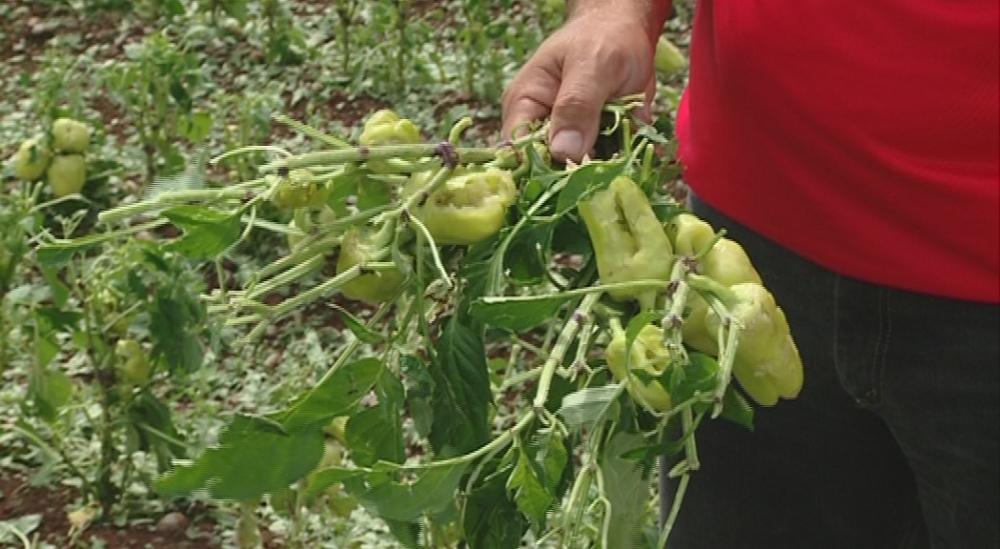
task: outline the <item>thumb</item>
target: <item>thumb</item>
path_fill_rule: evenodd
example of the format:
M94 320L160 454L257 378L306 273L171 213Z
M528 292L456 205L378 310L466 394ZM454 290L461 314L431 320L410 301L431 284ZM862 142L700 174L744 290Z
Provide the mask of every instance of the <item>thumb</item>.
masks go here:
M592 59L576 59L572 60L567 58L560 87L552 108L550 136L550 150L554 157L560 160L572 159L577 162L593 147L599 128L601 110L603 106L617 91L621 83L607 74L598 74L598 64Z

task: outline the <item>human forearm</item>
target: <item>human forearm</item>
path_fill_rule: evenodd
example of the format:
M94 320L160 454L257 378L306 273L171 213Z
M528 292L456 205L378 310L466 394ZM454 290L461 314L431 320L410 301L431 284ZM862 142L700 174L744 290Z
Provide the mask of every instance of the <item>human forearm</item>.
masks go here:
M673 10L671 0L567 0L569 20L595 12L627 16L642 22L643 26L651 40L655 41L660 34L664 23Z

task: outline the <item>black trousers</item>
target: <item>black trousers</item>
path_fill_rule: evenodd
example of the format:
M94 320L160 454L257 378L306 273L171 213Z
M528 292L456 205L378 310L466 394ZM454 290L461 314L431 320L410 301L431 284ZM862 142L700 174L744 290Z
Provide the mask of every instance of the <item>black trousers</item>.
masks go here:
M901 291L840 276L794 254L696 201L695 212L742 243L787 315L805 364L805 383L799 399L756 410L755 433L721 420L703 422L696 437L703 470L694 474L668 546L672 549L799 548L994 548L1000 546L998 457L1000 308L993 305L938 298ZM670 504L670 489L662 502Z

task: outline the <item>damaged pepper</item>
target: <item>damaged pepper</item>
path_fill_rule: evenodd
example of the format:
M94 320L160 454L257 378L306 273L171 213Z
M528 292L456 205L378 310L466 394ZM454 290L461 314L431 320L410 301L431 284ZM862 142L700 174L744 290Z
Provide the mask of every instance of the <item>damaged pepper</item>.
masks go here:
M671 273L673 255L670 241L655 215L645 194L629 177L621 176L614 179L607 189L599 191L587 200L580 202L579 211L586 225L596 256L599 275L604 284L642 280L657 280L668 281ZM610 291L611 297L620 301L637 299L644 310L653 308L657 289L622 289Z
M497 233L504 223L507 209L516 196L516 188L510 171L487 167L484 171L469 172L451 177L430 194L421 206L416 207L413 213L427 228L436 243L465 245L480 242ZM432 172L421 172L414 175L403 195L411 195L428 182Z
M391 232L385 227L375 234L360 228L352 228L345 234L341 244L337 265L337 273L339 274L357 265L379 260L386 250ZM372 304L382 303L394 297L401 287L405 279L404 275L397 269L384 271L366 272L354 278L342 286L341 292L349 298Z
M657 379L662 375L671 363L670 353L664 346L662 329L653 325L645 325L634 339L628 354L628 360L626 365L626 355L627 335L620 324L615 319L611 325L613 333L612 339L605 350L608 367L618 381L625 381L627 390L634 399L654 412L664 412L671 408L671 400L669 392Z
M422 142L420 132L416 125L409 119L401 118L392 110L384 109L376 112L367 119L358 141L363 146L397 145L404 144L414 144ZM373 173L385 173L389 171L388 164L385 160L370 160L365 164Z
M280 209L295 209L307 207L321 207L326 203L331 191L330 183L319 181L310 170L302 168L292 170L280 180L271 197L272 203Z

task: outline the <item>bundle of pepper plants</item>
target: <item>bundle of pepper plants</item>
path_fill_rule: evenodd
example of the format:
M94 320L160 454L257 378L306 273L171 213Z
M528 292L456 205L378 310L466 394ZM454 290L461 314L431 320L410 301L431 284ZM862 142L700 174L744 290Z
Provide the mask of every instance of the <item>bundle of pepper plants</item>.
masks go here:
M472 120L459 121L445 140L426 142L412 122L387 110L372 114L354 143L279 116L279 120L316 141L318 149L295 153L271 146L247 146L212 161L250 152L271 152L258 178L221 188L162 188L142 201L101 213L108 231L81 241L49 241L42 248L75 254L92 244L171 224L183 232L161 246L192 258L218 260L260 230L287 235L288 254L261 268L237 291L221 285L204 299L226 325L247 327L243 344L252 345L276 323L319 302L336 307L354 336L329 352L337 358L316 383L279 410L260 415L235 415L215 445L192 461L179 463L155 485L163 496L180 497L199 492L244 504L239 529L244 546L256 539L252 509L267 494L273 507L293 513L324 498L349 499L385 520L396 537L406 546L518 547L523 540L569 546L632 547L643 537L660 548L666 544L692 474L698 471L697 427L719 417L751 427L754 411L744 395L764 407L799 394L803 368L784 315L740 245L691 214L665 191L664 174L673 170L670 141L653 126L639 125L630 117L634 102L607 106L609 123L602 134L612 153L580 164L553 165L544 143L547 127L526 128L518 139L492 147L465 147L460 138ZM653 485L657 474L679 479L671 511L651 536L643 521L655 504ZM672 466L659 470L656 458L670 455Z

